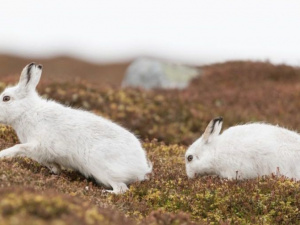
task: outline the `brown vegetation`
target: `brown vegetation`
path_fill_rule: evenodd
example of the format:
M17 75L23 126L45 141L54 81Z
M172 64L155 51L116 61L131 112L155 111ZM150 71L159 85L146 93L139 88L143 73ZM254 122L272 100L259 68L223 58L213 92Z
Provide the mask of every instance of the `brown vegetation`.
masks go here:
M3 81L12 79L14 82L18 79L20 72L23 68L26 65L30 62L37 62L41 64L46 68L43 72L43 80L65 82L87 82L95 87L108 86L106 85L115 86L120 86L123 77L127 67L130 63L125 63L103 64L100 65L82 61L78 59L67 57L62 56L62 57L40 59L32 58L28 59L15 57L12 56L0 55L0 78Z
M224 116L224 126L260 120L279 124L289 128L300 130L300 119L298 115L300 91L300 69L287 66L276 66L269 63L253 62L231 62L204 67L204 76L195 79L188 89L183 91L171 90L146 91L134 89L100 88L82 83L67 83L45 81L39 87L39 92L45 97L55 99L61 103L87 109L113 120L135 132L142 141L150 159L154 164L154 171L149 181L132 184L126 194L116 196L102 193L103 187L73 171L64 170L60 176L50 174L48 169L31 160L19 158L2 160L0 164L0 223L7 224L28 220L28 224L55 224L75 223L86 224L108 224L149 224L153 225L176 224L298 224L300 219L300 182L282 177L270 176L244 181L231 181L214 177L205 177L189 180L185 174L184 155L187 146L199 137L210 119L216 116ZM19 142L11 128L2 126L0 130L0 144L2 149ZM99 222L99 218L106 222Z

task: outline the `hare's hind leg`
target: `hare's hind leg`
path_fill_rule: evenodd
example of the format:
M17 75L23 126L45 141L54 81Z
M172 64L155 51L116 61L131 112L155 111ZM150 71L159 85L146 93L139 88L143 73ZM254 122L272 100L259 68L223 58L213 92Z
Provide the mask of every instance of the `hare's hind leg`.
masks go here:
M109 182L109 183L113 189L114 190L105 190L104 192L117 194L121 194L125 193L128 189L127 185L125 183L119 182Z
M57 175L60 174L61 170L61 166L59 164L55 163L41 163L44 165L48 168L51 172L52 173Z
M114 174L110 171L108 172L104 170L107 168L98 168L96 173L90 173L92 174L91 176L95 179L98 184L102 184L107 187L111 186L113 190L103 190L104 193L108 193L119 194L125 193L128 189L128 188L125 182L122 182L122 180L119 176L118 178L120 179L112 178L112 174Z

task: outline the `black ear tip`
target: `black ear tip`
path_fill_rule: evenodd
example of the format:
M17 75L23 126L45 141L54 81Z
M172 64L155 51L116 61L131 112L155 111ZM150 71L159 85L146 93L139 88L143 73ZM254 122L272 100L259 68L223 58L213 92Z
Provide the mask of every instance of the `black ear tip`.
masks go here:
M215 125L216 122L220 122L219 123L223 121L223 117L218 117L213 120Z
M39 69L42 69L43 67L40 63L38 66Z
M30 74L32 68L35 64L35 62L31 62L33 63L28 64L27 69L27 74ZM26 82L28 83L30 79L29 77L29 80Z
M223 120L223 118L222 117L218 117L212 120L212 126L211 133L214 131L216 123L218 126Z
M29 67L31 67L36 64L35 62L31 62L28 66Z

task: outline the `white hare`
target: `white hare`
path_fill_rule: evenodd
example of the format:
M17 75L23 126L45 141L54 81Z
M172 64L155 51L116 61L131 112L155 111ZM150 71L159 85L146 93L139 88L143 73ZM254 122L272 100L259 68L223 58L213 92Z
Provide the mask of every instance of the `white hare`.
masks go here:
M193 178L196 174L203 175L217 175L223 178L236 179L241 179L254 178L258 176L269 175L273 173L283 175L292 178L300 179L300 135L295 132L276 126L260 123L255 123L235 126L227 129L219 136L222 126L222 118L216 118L210 122L201 138L194 142L188 149L185 156L186 166L186 171L189 178Z
M20 156L25 156L37 161L47 167L56 174L60 172L61 167L77 170L87 177L93 177L98 182L108 187L112 187L112 193L123 193L128 189L127 184L137 181L141 181L145 179L147 174L152 172L152 167L151 163L147 161L146 154L137 138L130 132L116 124L108 120L85 111L69 108L55 102L42 99L37 93L35 89L39 82L42 71L42 66L32 63L24 68L21 74L19 82L16 86L7 88L0 96L0 122L12 126L16 132L21 143L0 152L0 158Z

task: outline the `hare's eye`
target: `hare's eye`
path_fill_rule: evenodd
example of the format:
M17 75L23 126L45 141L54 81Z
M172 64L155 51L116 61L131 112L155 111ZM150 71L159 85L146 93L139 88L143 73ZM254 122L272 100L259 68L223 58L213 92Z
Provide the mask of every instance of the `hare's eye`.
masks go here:
M190 154L187 158L187 159L189 162L193 160L193 156L191 155Z
M10 100L10 96L4 96L3 99L4 102L8 102Z

